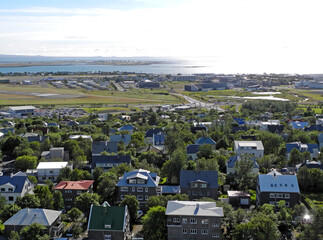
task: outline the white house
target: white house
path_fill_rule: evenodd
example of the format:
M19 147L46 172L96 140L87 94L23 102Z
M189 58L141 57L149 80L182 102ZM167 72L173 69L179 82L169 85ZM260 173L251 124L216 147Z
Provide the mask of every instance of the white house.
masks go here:
M13 203L16 201L17 197L22 197L26 194L33 194L34 185L31 182L25 174L21 172L16 173L18 174L7 176L0 176L0 195L5 198L7 203Z
M44 182L45 180L49 180L53 182L55 182L57 179L62 168L68 167L73 168L67 164L69 163L67 162L40 162L38 166L37 167L37 171L38 181L40 182Z
M34 114L37 109L36 107L32 106L17 106L15 107L9 107L8 109L10 114L14 117L28 116L28 114L33 115L34 115Z
M263 145L261 141L234 141L234 152L238 154L238 155L245 154L249 154L253 155L258 158L262 158L264 154L264 149Z

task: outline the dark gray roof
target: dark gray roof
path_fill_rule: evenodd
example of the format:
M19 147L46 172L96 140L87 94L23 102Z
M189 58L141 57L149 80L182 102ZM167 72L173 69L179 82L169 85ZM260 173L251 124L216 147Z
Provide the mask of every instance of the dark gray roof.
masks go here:
M208 188L214 189L218 189L218 172L216 171L203 171L185 170L181 170L180 173L180 187L183 188L189 188L191 182L195 182L199 180L202 181L204 181L208 183Z
M97 164L103 163L116 164L126 163L130 164L131 162L131 157L129 156L111 155L92 155L92 169L94 169L95 168Z
M110 142L117 142L117 143L121 141L126 145L128 145L131 139L131 135L110 135Z
M100 141L98 142L92 142L92 154L100 154L105 151L109 153L117 153L118 151L118 142L110 142L104 141Z
M297 177L296 175L259 175L258 177L258 181L259 187L261 192L279 192L296 193L300 193Z

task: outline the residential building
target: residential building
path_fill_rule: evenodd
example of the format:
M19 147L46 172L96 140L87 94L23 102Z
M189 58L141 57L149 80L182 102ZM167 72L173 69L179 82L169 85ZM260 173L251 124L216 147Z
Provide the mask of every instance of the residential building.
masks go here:
M249 207L250 205L250 194L242 191L227 191L228 198L229 200L229 204L230 204L235 207Z
M24 133L19 136L28 140L27 141L30 143L31 142L37 142L42 143L48 138L47 136L43 136L37 133Z
M118 166L120 164L124 163L131 164L131 157L128 155L124 156L118 155L104 155L94 154L96 155L92 155L92 162L91 167L93 171L96 167L99 167L103 169L104 171L108 171L110 168Z
M123 240L130 239L130 217L127 206L109 206L108 204L104 204L104 206L97 206L91 205L90 213L89 217L88 226L88 239L95 240Z
M208 137L202 137L200 138L195 141L195 144L201 145L206 144L210 144L215 150L216 146L216 143L212 138Z
M289 124L293 127L292 128L296 130L296 129L303 130L304 128L309 126L309 123L307 122L294 121L296 122L292 122Z
M69 138L71 140L86 139L92 141L92 139L91 135L70 135Z
M50 148L50 151L46 151L42 152L41 157L43 157L48 161L55 159L60 159L64 161L69 161L69 153L68 151L64 151L64 147L58 147L54 148Z
M26 194L33 194L34 185L31 182L28 178L26 174L19 172L15 175L11 174L10 176L4 175L6 176L0 176L0 195L6 199L6 203L14 203L18 197L22 197Z
M42 209L24 208L10 218L4 223L5 229L5 233L8 237L11 231L19 232L21 229L34 223L40 224L46 227L46 233L51 237L59 237L61 233L64 226L60 219L62 212L53 210L46 209Z
M149 144L153 144L153 137L156 133L157 134L163 133L163 130L160 128L156 128L152 129L148 129L145 134L145 142Z
M263 145L261 141L234 141L234 152L238 154L238 155L245 154L249 154L254 156L258 158L262 158L264 154L264 149Z
M285 200L286 207L293 207L300 202L300 191L298 183L297 176L295 175L280 175L276 173L267 175L258 175L256 192L257 190L257 198L256 196L257 205L262 205L266 203L270 204L275 205L281 200Z
M287 143L285 144L286 148L286 158L288 159L290 158L290 154L293 149L297 149L298 150L302 153L307 151L308 152L309 152L312 159L317 157L319 152L319 145L315 143L316 144L304 144L300 142L293 142L291 143ZM307 160L309 160L308 158Z
M236 155L228 158L227 165L227 171L226 173L228 174L232 173L233 175L235 172L235 166L236 162L241 161L241 155ZM253 167L251 171L256 174L259 173L259 166L256 160L257 158L253 156L250 156L250 158L253 162ZM249 156L244 156L247 157Z
M125 125L119 128L118 131L128 131L131 135L134 131L134 126L130 124L126 124L128 125Z
M197 154L199 151L199 149L201 145L197 144L191 144L187 146L186 149L187 154L188 158L188 160L193 160L194 162L197 158Z
M295 168L296 168L296 172L297 170L298 172L301 167L305 167L309 169L318 169L323 170L323 166L321 162L322 161L312 161L306 160L306 161L300 164L297 164Z
M118 151L118 142L99 141L98 141L94 141L93 143L92 141L92 154L101 154L102 152L113 153L117 153Z
M167 222L167 226L168 240L177 240L192 239L197 240L201 239L206 240L221 239L221 223L224 216L222 207L217 207L215 202L184 201L168 201L166 210Z
M158 147L159 147L163 148L165 144L165 135L162 133L157 133L159 134L154 134L153 137L153 146Z
M37 167L37 172L38 182L42 183L43 182L46 180L49 180L53 182L56 182L58 176L62 168L68 167L73 168L67 164L69 163L67 162L40 162Z
M64 205L66 209L70 209L73 208L75 199L77 197L81 194L84 193L93 193L93 180L81 180L79 181L62 181L57 184L54 188L56 190L61 192L64 200Z
M138 83L138 85L139 88L159 88L160 86L159 82L157 82L149 80L144 80Z
M218 172L216 171L203 171L185 170L181 170L180 173L180 183L181 193L187 194L189 196L189 200L193 200L198 199L204 197L208 197L210 198L217 199L218 187Z
M125 144L123 145L128 145L130 143L131 139L131 135L127 134L121 135L122 134L118 135L110 135L110 142L116 142L118 143L122 141Z
M319 150L321 150L323 146L323 133L320 133L318 137L319 146Z
M125 195L132 195L136 196L138 201L139 201L140 205L144 205L147 201L149 196L161 195L161 187L157 186L159 185L160 177L155 173L151 173L150 171L142 169L138 169L133 171L124 173L124 174L119 180L117 184L118 192L118 201L122 201Z

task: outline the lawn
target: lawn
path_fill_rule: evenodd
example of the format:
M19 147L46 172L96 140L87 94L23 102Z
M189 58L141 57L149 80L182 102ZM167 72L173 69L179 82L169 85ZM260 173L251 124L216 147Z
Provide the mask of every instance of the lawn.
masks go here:
M304 194L304 198L311 207L316 206L318 206L323 207L323 193L314 193L310 194Z

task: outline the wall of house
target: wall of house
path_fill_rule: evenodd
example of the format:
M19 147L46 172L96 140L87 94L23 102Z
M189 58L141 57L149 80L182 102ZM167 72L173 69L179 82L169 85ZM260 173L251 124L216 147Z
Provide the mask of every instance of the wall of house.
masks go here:
M300 194L296 193L280 192L257 192L257 205L262 205L266 203L271 204L273 204L281 200L285 200L286 203L288 203L287 207L293 207L300 202Z
M113 239L120 240L126 240L126 234L124 232L120 231L113 231L93 230L89 230L88 233L88 239L95 240L110 239L106 237L109 236L111 236L111 240L115 240Z
M133 195L137 197L137 199L140 203L140 205L144 205L147 201L149 196L155 196L157 195L157 191L156 187L151 187L131 186L127 186L128 190L126 192L125 189L121 190L121 187L118 187L118 200L121 202L123 198L123 196L128 195ZM141 193L141 187L143 191ZM142 195L142 199L141 197Z
M189 200L199 199L200 198L205 197L209 197L215 199L217 199L218 198L217 193L217 189L203 188L189 188L181 187L181 192L182 194L186 194L189 196Z

